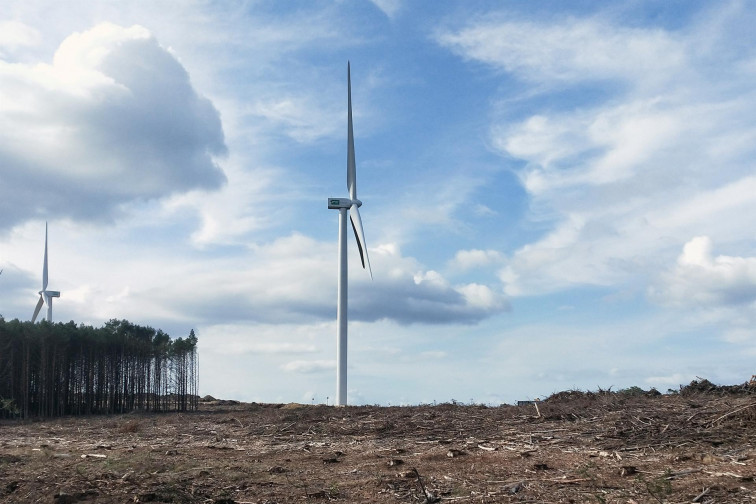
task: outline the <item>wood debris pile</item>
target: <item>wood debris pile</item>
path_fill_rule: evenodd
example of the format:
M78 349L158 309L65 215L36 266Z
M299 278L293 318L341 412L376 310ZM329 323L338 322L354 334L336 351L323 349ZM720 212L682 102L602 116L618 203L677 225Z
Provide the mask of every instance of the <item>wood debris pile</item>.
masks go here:
M345 502L612 502L629 504L651 502L753 502L756 495L756 446L756 396L747 384L736 393L698 382L676 394L588 393L575 391L556 394L537 405L492 407L452 404L405 407L335 407L207 402L197 412L68 418L36 422L3 421L0 425L0 501L9 503L152 502L231 504L340 501Z

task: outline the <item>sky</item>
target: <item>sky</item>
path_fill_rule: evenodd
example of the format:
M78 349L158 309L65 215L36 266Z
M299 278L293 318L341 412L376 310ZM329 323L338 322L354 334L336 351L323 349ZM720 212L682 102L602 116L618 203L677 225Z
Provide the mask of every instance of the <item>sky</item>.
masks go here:
M663 392L701 377L722 384L744 383L756 370L756 280L756 12L749 1L412 1L113 1L3 0L0 21L0 315L30 321L41 286L45 223L49 225L49 288L62 292L53 307L53 321L99 326L114 318L162 329L176 339L195 331L199 339L199 394L244 401L334 403L338 213L327 209L328 197L346 197L347 61L351 69L358 195L373 277L361 268L356 244L350 235L348 403L394 405L453 401L497 404L544 397L559 391L655 387Z

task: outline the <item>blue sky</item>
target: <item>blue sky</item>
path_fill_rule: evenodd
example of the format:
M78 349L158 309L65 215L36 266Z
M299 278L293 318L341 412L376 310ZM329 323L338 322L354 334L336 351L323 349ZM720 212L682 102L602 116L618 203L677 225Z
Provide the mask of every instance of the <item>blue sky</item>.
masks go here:
M268 2L59 2L10 0L0 14L0 313L7 319L30 318L40 289L45 221L50 223L50 288L63 292L53 307L54 320L98 325L118 317L183 336L194 328L200 340L200 393L261 402L332 402L335 389L335 334L337 213L326 208L327 197L346 196L346 63L351 60L358 187L374 279L360 269L356 246L350 241L349 403L408 404L456 399L494 404L538 397L569 388L676 387L700 376L721 383L742 383L756 371L756 177L754 170L756 99L756 15L748 2L639 1L623 2L406 1Z

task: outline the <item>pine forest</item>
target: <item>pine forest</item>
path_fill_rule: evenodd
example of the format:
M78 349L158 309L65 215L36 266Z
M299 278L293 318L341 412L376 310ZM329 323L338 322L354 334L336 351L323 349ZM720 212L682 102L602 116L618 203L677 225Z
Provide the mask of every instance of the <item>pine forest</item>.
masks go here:
M99 328L73 323L33 323L14 320L6 321L0 316L0 418L17 417L27 418L75 415L121 413L136 411L162 412L195 410L198 405L198 373L197 338L192 330L187 338L173 339L163 331L114 319Z

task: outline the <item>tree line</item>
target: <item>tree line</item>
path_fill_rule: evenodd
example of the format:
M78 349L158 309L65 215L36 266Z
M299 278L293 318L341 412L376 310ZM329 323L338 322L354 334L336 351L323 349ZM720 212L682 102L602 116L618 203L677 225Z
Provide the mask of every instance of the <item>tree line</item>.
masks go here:
M197 337L192 329L187 338L173 339L162 330L113 319L100 328L73 323L23 322L17 320L5 321L0 315L0 417L47 417L144 411L158 412L195 410L198 405L198 374Z

